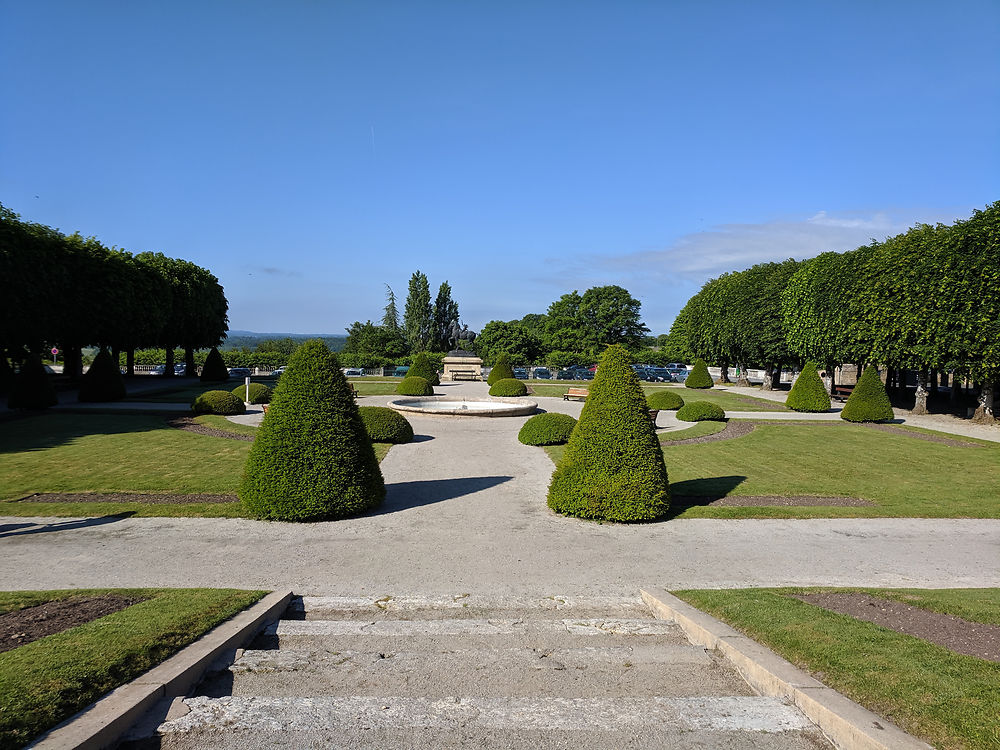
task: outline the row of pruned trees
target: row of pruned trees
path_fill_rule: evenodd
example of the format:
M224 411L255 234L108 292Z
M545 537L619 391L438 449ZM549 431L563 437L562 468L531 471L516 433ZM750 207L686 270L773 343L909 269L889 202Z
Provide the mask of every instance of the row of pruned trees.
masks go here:
M917 373L916 412L925 411L931 372L950 372L977 383L980 389L979 419L993 420L994 389L1000 376L1000 201L951 225L918 225L903 234L844 253L827 252L804 262L766 263L711 279L687 304L675 320L671 335L682 339L694 354L727 367L760 367L777 374L781 365L813 360L831 368L840 363L873 364L893 370L904 369Z
M183 348L189 371L193 371L195 350L220 344L228 328L228 304L222 287L213 273L192 263L151 252L133 254L77 234L67 235L44 225L21 221L18 215L0 205L0 274L5 286L5 301L0 319L0 366L16 364L56 346L64 355L65 371L75 376L81 372L81 349L90 345L108 349L116 356L125 351L130 373L133 362L132 352L141 346L166 349L167 373L172 375L174 347Z

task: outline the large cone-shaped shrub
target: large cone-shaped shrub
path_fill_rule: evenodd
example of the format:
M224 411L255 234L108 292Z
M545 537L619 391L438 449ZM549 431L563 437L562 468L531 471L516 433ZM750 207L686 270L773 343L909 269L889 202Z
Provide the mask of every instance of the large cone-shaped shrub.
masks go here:
M705 361L701 359L696 359L693 366L692 370L688 375L684 382L685 387L695 389L705 389L713 387L713 382Z
M431 364L426 353L422 352L415 356L407 373L407 377L417 376L426 379L431 386L435 386L440 385L438 374Z
M106 349L102 349L96 356L88 371L82 376L78 396L78 400L82 402L105 402L116 401L126 398L126 387L118 365L112 358Z
M841 418L848 421L857 422L879 422L894 419L894 413L884 386L875 367L870 365L864 371L848 399L841 413Z
M821 378L818 373L816 364L812 362L807 362L792 387L786 400L786 404L790 409L800 412L824 412L829 410L831 405L830 397Z
M548 504L556 512L587 518L624 522L647 521L662 517L668 512L670 498L667 472L662 453L641 387L630 365L631 360L627 351L621 346L610 346L602 357L579 420L571 434L564 454L553 475L548 492Z
M292 521L330 520L361 513L378 505L385 496L384 481L370 440L347 381L336 357L321 340L309 340L291 355L285 373L279 381L249 454L238 494L250 513L259 518Z
M13 409L44 409L56 404L58 400L54 387L40 359L35 356L24 363L14 379L8 398L8 408Z
M509 362L507 355L501 352L498 356L487 378L487 383L491 386L500 380L514 378L514 374Z
M201 382L223 382L229 379L228 370L222 357L217 348L213 347L207 356L200 377Z

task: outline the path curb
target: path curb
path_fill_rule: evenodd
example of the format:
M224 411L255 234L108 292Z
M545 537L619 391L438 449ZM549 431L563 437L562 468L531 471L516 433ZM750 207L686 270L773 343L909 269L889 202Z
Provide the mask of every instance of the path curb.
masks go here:
M45 734L27 747L45 750L98 750L112 745L162 698L183 695L199 681L208 667L227 652L243 646L268 622L280 618L293 595L291 591L277 591L269 594L254 605L214 628L197 640L138 678L116 689Z
M642 597L657 619L669 620L678 624L693 643L718 651L728 659L753 688L763 695L788 699L824 732L836 747L846 750L932 750L931 746L913 737L889 722L815 679L769 649L718 620L661 589L644 587L641 592Z

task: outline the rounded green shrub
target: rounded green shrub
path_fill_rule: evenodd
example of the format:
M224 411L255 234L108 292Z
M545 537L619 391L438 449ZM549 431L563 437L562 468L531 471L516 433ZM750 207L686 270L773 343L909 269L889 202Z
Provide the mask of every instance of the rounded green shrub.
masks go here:
M82 377L78 394L78 400L82 402L106 402L122 400L126 395L126 387L118 365L113 360L109 352L104 349L100 350L86 373Z
M527 387L522 381L512 378L507 378L498 380L492 384L489 390L489 395L501 397L517 397L527 395Z
M705 401L693 401L687 403L679 409L676 416L680 420L689 422L706 421L724 421L726 418L723 408L713 403Z
M695 360L691 371L688 375L684 382L685 387L695 389L707 389L713 387L713 381L704 360L699 358Z
M429 360L426 353L420 352L415 356L407 373L407 377L421 377L428 381L431 386L436 386L440 385L439 377L437 372L432 365Z
M374 442L398 444L412 441L414 434L412 426L402 414L388 407L366 406L360 406L359 412L369 437Z
M396 389L396 394L407 396L427 396L434 395L433 388L427 380L423 377L407 375L399 384Z
M786 405L792 410L800 412L827 412L831 406L831 400L823 382L818 373L816 363L807 361L792 387L786 400Z
M8 408L29 410L44 409L57 404L58 400L54 387L39 357L32 357L23 364L20 370L14 378L8 398Z
M548 504L555 512L587 518L625 522L648 521L663 517L668 512L670 497L668 478L663 456L640 384L630 365L631 359L627 350L617 344L605 350L577 425L571 434L564 453L553 474L548 493Z
M201 382L223 382L229 379L228 370L221 355L216 347L212 347L205 360L200 377Z
M575 418L569 415L554 412L535 415L526 421L519 432L518 439L522 444L538 446L563 444L567 442L571 433L577 422Z
M261 383L252 383L249 386L249 400L245 402L252 404L269 404L273 394L272 389ZM244 384L233 389L231 393L242 401L246 400L247 394L247 386Z
M868 366L863 372L841 412L841 419L853 422L880 422L894 419L894 412L877 369L873 366Z
M224 390L210 390L198 396L191 405L192 410L198 414L236 415L245 413L245 406L242 398Z
M684 406L684 399L674 390L658 390L649 393L646 398L647 404L650 409L667 410L677 410Z
M385 495L384 481L368 434L353 395L335 354L320 340L313 339L304 343L289 358L288 368L276 387L268 410L251 447L239 489L239 496L250 513L257 518L290 521L332 520L365 512L381 503Z
M492 386L499 380L511 379L515 378L506 353L502 353L497 356L496 360L487 377L487 383Z

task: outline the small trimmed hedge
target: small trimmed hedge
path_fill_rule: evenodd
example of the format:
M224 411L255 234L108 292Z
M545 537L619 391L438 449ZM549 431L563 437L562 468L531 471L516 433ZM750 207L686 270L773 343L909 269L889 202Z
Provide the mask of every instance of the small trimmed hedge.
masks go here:
M124 399L126 395L125 383L118 366L114 362L106 349L102 349L96 356L88 371L82 377L77 399L81 402L105 402L118 401Z
M848 399L841 413L841 419L853 422L883 422L894 418L894 412L878 372L874 366L869 366L864 371Z
M685 403L683 399L676 391L670 390L664 390L660 391L653 391L646 396L646 400L650 409L667 410L677 410L684 406Z
M421 377L427 380L432 387L440 384L438 373L434 368L425 352L420 352L415 356L407 373L407 377Z
M374 442L398 444L412 442L414 435L412 426L402 414L388 407L366 406L360 406L359 412L369 437Z
M817 365L813 362L807 362L792 387L786 400L786 406L795 411L813 413L827 412L830 408L831 404L830 396L817 372Z
M199 395L193 402L191 407L194 412L200 414L236 415L245 413L245 406L242 398L238 397L227 391L219 390L212 390Z
M556 445L566 443L577 422L575 418L569 415L554 412L535 415L525 422L518 434L518 440L523 444L535 446Z
M213 347L208 354L204 363L200 377L201 382L223 382L229 379L228 369L221 355L216 347Z
M24 363L14 378L8 398L8 409L25 409L29 410L44 409L57 404L58 400L54 387L45 368L38 357L33 357Z
M527 387L522 381L512 378L507 378L498 380L489 388L489 395L501 397L517 397L527 395Z
M487 377L487 383L492 386L500 380L510 379L514 379L514 374L507 357L506 353L501 353L497 358Z
M249 399L246 403L255 404L269 404L273 393L272 389L265 385L260 383L251 383L249 387ZM247 385L240 385L232 390L231 393L242 401L247 397Z
M704 360L699 358L695 360L693 367L684 382L684 387L692 389L708 389L713 387L713 381Z
M705 401L693 401L686 404L678 411L676 416L679 420L691 422L706 421L724 421L726 417L724 410L716 404Z
M415 376L411 376L407 375L399 384L396 389L396 394L407 396L428 396L433 395L433 388L426 378Z

